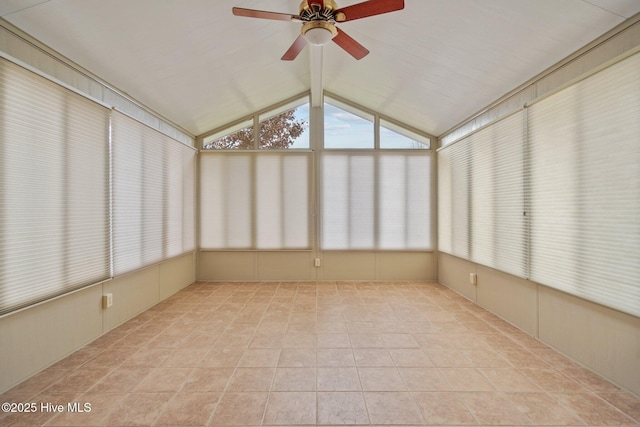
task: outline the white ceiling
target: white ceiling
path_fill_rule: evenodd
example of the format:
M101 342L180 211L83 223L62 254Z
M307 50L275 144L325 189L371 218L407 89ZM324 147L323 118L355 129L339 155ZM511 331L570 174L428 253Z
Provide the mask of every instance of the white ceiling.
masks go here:
M307 90L310 86L308 47L295 61L286 62L279 59L299 34L300 24L238 17L231 15L231 6L297 14L300 0L48 0L0 0L0 16L190 132L198 135ZM640 0L405 0L405 10L340 24L340 28L372 52L358 62L334 44L324 47L324 89L434 135L441 134L495 100L640 11ZM357 0L337 0L342 7L361 2Z

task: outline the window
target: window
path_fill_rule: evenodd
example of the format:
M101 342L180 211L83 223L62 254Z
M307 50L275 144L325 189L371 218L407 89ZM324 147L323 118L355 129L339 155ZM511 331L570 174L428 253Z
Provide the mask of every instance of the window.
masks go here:
M255 142L253 126L253 120L246 120L207 137L203 141L203 149L251 149L255 148Z
M524 112L520 111L470 135L463 139L438 151L438 167L439 185L438 200L439 250L522 277L526 277L526 226L524 184Z
M4 59L0 59L0 315L106 279L110 276L108 131L109 127L109 113L108 109L16 65Z
M422 135L418 134L384 119L380 119L380 149L430 149L430 139Z
M332 99L324 103L324 149L373 149L375 140L374 133L374 119L373 115L362 112L348 105Z
M203 249L309 249L311 245L310 198L312 152L272 152L266 151L247 153L225 152L202 152L200 157L201 245Z
M430 210L431 156L426 153L418 155L409 153L361 152L351 152L325 151L322 155L322 228L321 247L326 250L378 250L431 250L431 219Z
M439 250L522 277L633 315L640 315L640 224L638 213L640 209L640 121L640 53L625 59L556 93L535 102L530 106L438 151L439 199Z
M636 315L640 315L640 220L640 123L640 53L635 55L528 107L530 191L531 213L530 217L531 279L581 297Z
M266 112L255 115L249 119L241 121L205 137L203 141L203 149L216 149L220 150L239 149L309 149L309 107L308 96L287 103ZM259 130L257 135L255 131L256 125Z
M113 187L113 231L114 275L120 275L194 249L193 225L194 227L195 150L156 131L115 110L112 115Z
M428 148L429 139L418 135L388 121L332 98L327 98L324 114L325 138L320 167L321 178L321 250L430 250L432 246L431 229L431 181L432 161L431 152L413 149ZM388 126L378 132L375 131L377 124ZM390 151L386 148L411 150Z
M285 105L277 109L259 116L260 122L260 127L258 147L262 149L309 149L309 107L308 98L302 99Z

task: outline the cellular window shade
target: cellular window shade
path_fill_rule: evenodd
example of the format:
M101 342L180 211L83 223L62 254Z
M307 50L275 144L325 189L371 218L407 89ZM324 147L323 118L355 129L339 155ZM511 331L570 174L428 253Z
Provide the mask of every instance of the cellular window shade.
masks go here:
M527 277L526 221L524 187L524 112L520 111L485 128L472 135L469 139L470 185L471 226L470 235L470 252L472 261L521 277Z
M640 315L640 214L640 158L640 55L636 54L531 106L528 110L531 223L531 278L535 281L631 314Z
M113 269L116 276L186 252L194 249L193 227L194 223L195 150L115 110L112 116L113 236Z
M311 245L310 210L312 153L308 152L201 152L200 157L200 245L204 249L309 249Z
M460 141L445 148L438 152L438 242L439 250L466 259L470 259L470 190L469 145Z
M321 245L323 250L426 250L431 248L431 220L430 209L431 157L429 153L385 152L359 152L327 151L322 154L322 222Z
M524 181L524 111L519 111L439 151L439 250L521 277L527 277L527 253Z
M0 313L4 314L108 278L110 274L108 152L109 110L71 91L4 59L0 59Z

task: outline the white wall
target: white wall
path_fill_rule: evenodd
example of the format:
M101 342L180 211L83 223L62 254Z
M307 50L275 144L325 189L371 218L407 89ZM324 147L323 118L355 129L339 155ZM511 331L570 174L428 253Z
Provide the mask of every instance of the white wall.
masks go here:
M553 289L440 252L438 278L441 283L480 305L577 362L623 388L640 395L640 319ZM477 285L470 285L469 273L477 273Z
M0 319L0 394L43 369L49 366L102 335L127 320L187 286L195 281L195 253L189 253L114 279L89 287L5 316ZM103 310L101 300L104 293L113 293L113 307Z

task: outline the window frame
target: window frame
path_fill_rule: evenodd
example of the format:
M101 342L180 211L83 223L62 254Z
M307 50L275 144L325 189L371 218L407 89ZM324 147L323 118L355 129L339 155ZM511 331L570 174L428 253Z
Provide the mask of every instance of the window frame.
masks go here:
M228 124L210 131L198 138L200 150L207 151L235 151L248 152L253 150L264 151L302 151L311 149L311 138L308 133L308 143L306 147L288 148L269 148L260 146L260 127L261 123L278 115L298 108L306 104L309 109L309 114L307 126L307 131L309 134L310 110L310 95L307 93L296 96L247 116L243 117ZM251 148L207 148L206 145L224 137L228 136L247 128L251 128L253 135L253 143Z

